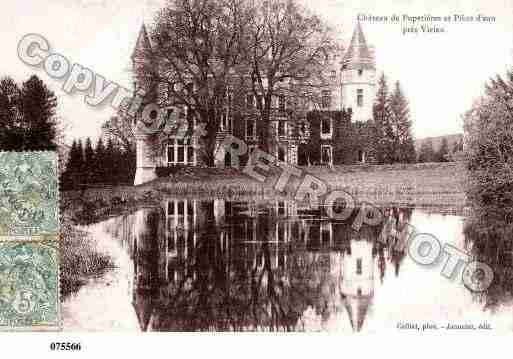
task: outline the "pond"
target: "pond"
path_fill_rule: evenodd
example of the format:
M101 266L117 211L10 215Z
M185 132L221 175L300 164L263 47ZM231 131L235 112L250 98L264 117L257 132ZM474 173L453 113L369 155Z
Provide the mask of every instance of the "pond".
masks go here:
M89 279L84 286L64 299L63 306L64 329L83 331L287 331L376 332L408 328L414 325L430 324L444 331L447 326L488 325L494 330L511 331L513 327L512 302L502 296L500 302L490 306L486 294L471 292L461 281L461 266L453 279L441 275L445 256L438 265L422 266L412 259L407 250L393 245L393 241L400 241L406 223L418 231L434 235L442 244L446 243L463 250L472 248L464 233L465 217L408 208L384 208L385 217L381 224L354 229L354 217L346 221L331 220L322 208L317 210L300 206L290 201L257 201L193 200L171 198L162 201L160 205L142 208L132 214L116 217L83 228L95 238L99 249L112 257L116 268Z

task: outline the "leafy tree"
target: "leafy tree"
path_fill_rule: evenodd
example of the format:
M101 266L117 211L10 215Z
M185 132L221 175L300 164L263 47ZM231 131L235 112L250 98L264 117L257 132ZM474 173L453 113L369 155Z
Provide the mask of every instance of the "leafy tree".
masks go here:
M20 90L15 82L10 77L5 77L0 80L0 148L3 150L16 150L22 141L20 128L20 116L19 105L21 94Z
M453 146L452 152L455 153L463 151L463 140L461 139L457 141L456 141Z
M387 140L391 145L389 156L392 162L410 163L415 161L416 156L415 151L413 137L411 128L412 124L410 117L409 105L407 100L402 91L399 81L397 81L393 92L390 97L390 125L385 132L387 137Z
M112 138L109 138L106 148L104 160L104 167L107 169L105 173L105 182L110 183L115 183L118 178L118 170L120 159L118 155L117 149Z
M135 139L130 119L126 116L120 111L117 115L113 116L102 125L102 133L109 136L110 140L114 139L117 145L121 147L122 150L126 151L131 150L135 150Z
M57 102L55 95L37 76L33 75L26 81L22 85L21 90L11 78L3 78L0 82L0 148L4 150L29 151L32 150L55 150L57 147L57 129L55 117Z
M433 146L432 140L431 139L427 139L423 141L420 149L419 154L418 162L424 163L428 162L432 162L436 161L436 155Z
M83 146L82 141L80 138L77 142L76 159L76 164L74 167L77 172L82 172L85 166L84 150Z
M391 113L389 91L386 77L384 72L378 80L378 88L373 109L373 115L376 131L376 159L379 164L382 164L386 162L391 162L390 156L386 154L391 152L391 147L388 134L391 134L390 121Z
M60 183L61 181L61 189L68 190L68 189L72 189L73 185L73 173L72 169L74 160L76 158L77 144L75 140L73 140L73 142L69 152L68 159L65 167L63 172L62 173Z
M449 159L449 153L448 142L447 138L443 138L441 144L441 145L437 153L437 156L438 162L447 162Z
M23 150L54 150L58 147L55 142L56 136L55 110L57 105L57 100L55 94L47 88L47 86L35 74L22 84L20 107L21 107L23 140Z
M485 208L487 215L496 212L500 212L500 217L511 222L513 218L513 87L513 71L509 70L505 78L498 75L487 83L485 93L464 116L465 131L466 139L465 152L468 167L471 173L469 177L468 196L477 207Z
M460 139L453 144L453 146L452 150L449 155L449 160L452 161L463 161L465 158L463 150L463 141L464 140Z
M105 178L106 173L110 169L104 165L106 165L106 149L104 145L101 137L100 137L95 147L94 154L94 163L92 175L93 175L92 181L95 183L105 183Z
M132 150L124 151L117 155L122 159L121 162L123 164L120 169L118 183L126 184L127 183L133 183L135 175L136 163L136 153Z
M64 171L61 178L61 182L62 188L66 190L78 188L76 187L80 184L83 183L82 176L84 166L83 151L81 141L74 140L71 147L69 154L67 163Z
M87 137L85 146L84 151L84 163L82 171L83 175L83 183L93 183L94 176L95 170L95 159L94 148L93 150L91 139Z

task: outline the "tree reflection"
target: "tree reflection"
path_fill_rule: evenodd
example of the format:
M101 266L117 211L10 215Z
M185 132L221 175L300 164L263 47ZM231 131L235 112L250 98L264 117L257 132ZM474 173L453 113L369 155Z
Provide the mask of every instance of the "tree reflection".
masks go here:
M282 331L312 330L314 325L321 326L333 316L345 312L354 331L362 330L367 310L372 304L374 292L374 271L378 270L381 283L385 280L386 265L393 265L397 276L404 253L394 249L398 229L409 220L412 210L389 209L385 225L374 227L363 227L356 233L348 223L329 221L320 211L302 210L291 203L281 202L261 204L246 202L167 200L160 208L143 210L126 218L122 229L115 232L122 236L132 256L134 269L133 290L133 301L142 330L171 331Z
M513 224L505 221L503 216L498 215L497 211L483 212L476 212L465 221L464 231L467 247L473 255L474 259L488 264L492 269L494 274L494 278L489 288L485 291L481 293L474 293L474 297L478 300L484 303L486 309L495 310L501 305L512 301L513 289L513 244L512 240Z

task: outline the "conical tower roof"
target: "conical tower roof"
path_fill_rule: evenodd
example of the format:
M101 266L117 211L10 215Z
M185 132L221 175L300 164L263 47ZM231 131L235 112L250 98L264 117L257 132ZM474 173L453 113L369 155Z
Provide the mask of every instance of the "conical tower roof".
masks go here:
M347 296L345 299L345 305L350 321L353 331L359 332L362 328L372 301L372 296L364 296L360 297L356 296Z
M152 48L151 44L145 24L143 23L139 32L139 34L132 54L131 57L133 59L139 56L146 51L151 50Z
M358 22L353 33L351 41L349 46L344 56L342 61L342 65L344 69L374 69L374 60L363 33L360 22Z

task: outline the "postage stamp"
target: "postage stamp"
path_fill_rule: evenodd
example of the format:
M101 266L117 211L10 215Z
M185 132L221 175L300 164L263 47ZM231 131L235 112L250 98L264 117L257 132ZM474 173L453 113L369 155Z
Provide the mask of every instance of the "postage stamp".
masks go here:
M46 330L59 329L59 302L58 241L8 241L0 242L0 330Z
M39 151L37 152L0 152L0 240L45 240L57 234L59 225L58 186L57 153L49 151Z

